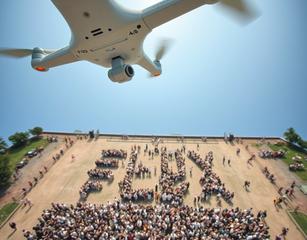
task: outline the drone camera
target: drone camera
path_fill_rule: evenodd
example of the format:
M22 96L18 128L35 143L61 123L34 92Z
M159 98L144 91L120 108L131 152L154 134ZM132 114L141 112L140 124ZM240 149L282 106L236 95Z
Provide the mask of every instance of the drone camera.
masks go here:
M129 81L133 78L134 74L134 70L131 65L124 64L124 60L120 57L117 57L112 59L112 69L109 70L108 75L111 81L112 80L114 82L121 83Z
M134 75L134 69L130 66L132 65L125 65L125 71L127 75L128 76L133 77Z

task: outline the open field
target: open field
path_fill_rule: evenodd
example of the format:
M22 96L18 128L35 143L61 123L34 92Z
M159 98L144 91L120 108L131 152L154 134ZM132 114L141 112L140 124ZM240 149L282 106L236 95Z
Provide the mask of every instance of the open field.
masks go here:
M15 210L18 205L18 203L12 202L13 203L9 203L3 206L0 210L0 225L4 222L9 215Z
M307 215L300 212L294 213L296 212L291 212L291 214L293 217L297 222L305 233L306 235L307 233Z
M9 159L9 164L11 171L14 171L15 168L17 163L21 161L24 157L26 153L33 149L35 149L41 147L46 147L48 143L49 142L45 139L32 139L34 140L29 140L29 143L25 146L24 146L17 148L10 148L8 151L7 156Z
M269 144L269 146L273 151L277 151L282 150L286 152L286 154L284 158L282 158L282 161L286 163L289 166L292 162L293 164L293 157L299 156L303 160L302 163L304 164L305 170L301 171L296 171L295 174L300 177L303 181L307 181L307 161L304 161L305 158L307 158L307 154L302 151L303 150L299 151L300 150L299 148L295 148L287 145L283 145Z
M185 139L184 143L179 143L176 138L163 139L159 146L164 146L173 151L185 145L186 149L197 151L197 142L200 147L198 153L202 156L213 150L214 162L213 169L219 176L229 190L235 193L232 207L222 200L221 208L230 208L239 207L244 209L252 207L254 211L267 210L268 215L266 219L269 226L272 239L281 232L282 227L289 227L289 232L287 238L297 240L304 239L287 214L285 204L280 208L275 208L272 201L278 197L277 188L262 173L261 169L266 166L276 174L278 185L286 187L295 179L298 183L298 178L276 162L257 158L251 165L247 164L247 160L250 156L250 152L257 152L256 148L251 148L252 141L244 140L244 144L226 144L223 140L215 139L209 139L206 143L196 139ZM52 202L60 202L74 204L79 200L79 189L88 179L87 171L95 167L95 160L100 157L102 149L122 149L127 151L128 156L133 145L141 145L141 151L136 164L141 162L152 171L151 178L134 179L132 184L133 188L154 188L158 182L160 174L160 156L155 156L152 160L143 152L146 143L152 151L151 137L135 138L131 137L125 141L118 137L101 137L97 140L89 141L84 139L78 140L46 174L37 185L27 196L34 204L32 208L27 207L19 209L10 221L16 222L18 230L13 234L7 223L0 231L0 235L4 239L23 239L21 229L31 230L44 209L49 209ZM124 165L120 164L118 169L112 170L114 174L114 181L110 184L103 180L103 191L90 194L87 201L93 203L106 203L115 199L119 199L118 184L124 177L127 160L124 160ZM203 172L193 162L186 157L187 180L190 184L189 191L184 200L185 204L193 206L193 198L201 194L201 186L199 182ZM302 212L307 204L306 197L300 193L298 189L295 189L295 199L289 199L288 208L300 203ZM206 207L218 207L216 199L214 195L209 202L200 203ZM245 180L251 181L251 187L249 192L244 190L243 185ZM224 156L231 161L231 165L221 163ZM177 170L175 161L170 161L170 167ZM240 156L235 155L237 148L241 149ZM245 144L249 144L249 152L245 150ZM154 175L154 166L158 174ZM188 172L192 168L192 177Z

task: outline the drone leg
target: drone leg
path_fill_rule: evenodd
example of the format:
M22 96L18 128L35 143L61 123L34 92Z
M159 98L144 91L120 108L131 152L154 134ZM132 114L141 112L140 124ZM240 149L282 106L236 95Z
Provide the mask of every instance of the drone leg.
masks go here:
M143 57L136 63L145 69L149 72L150 72L152 76L157 76L161 75L162 71L161 65L159 61L154 61L150 60L148 56L145 54L144 53Z
M44 54L44 50L38 48L34 49L32 57L32 62L31 60L32 67L38 70L38 68L42 68L47 69L61 65L62 65L78 61L78 60L71 52L69 47L64 47L66 48L63 48L48 54Z

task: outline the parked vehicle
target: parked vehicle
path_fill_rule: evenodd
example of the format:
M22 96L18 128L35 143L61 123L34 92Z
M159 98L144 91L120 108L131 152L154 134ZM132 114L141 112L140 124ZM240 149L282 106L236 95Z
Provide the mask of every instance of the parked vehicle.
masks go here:
M30 158L35 157L38 153L39 152L35 149L30 150L32 151L27 152L25 156L30 157Z
M25 158L21 160L16 166L17 169L21 169L22 168L26 165L28 164L29 160Z
M44 150L44 147L39 147L38 149L37 147L37 152L40 153Z

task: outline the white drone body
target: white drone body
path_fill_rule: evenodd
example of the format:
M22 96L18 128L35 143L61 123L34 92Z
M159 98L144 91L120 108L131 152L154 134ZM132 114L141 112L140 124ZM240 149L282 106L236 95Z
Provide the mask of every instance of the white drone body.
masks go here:
M112 0L51 0L65 18L71 30L71 40L68 46L58 50L54 51L35 48L33 50L25 49L5 49L0 51L0 54L21 57L32 55L31 66L38 71L47 71L51 68L62 65L78 61L85 60L107 68L111 68L108 73L109 78L114 82L122 83L131 80L134 75L134 71L131 65L137 64L144 68L153 76L159 76L162 71L160 61L166 49L163 45L157 53L156 59L152 60L146 55L143 49L143 42L147 35L155 28L173 19L205 4L211 4L219 2L219 0L165 0L141 11L132 11L124 8ZM225 0L225 4L241 12L247 11L241 0L232 0L241 6L233 6Z

